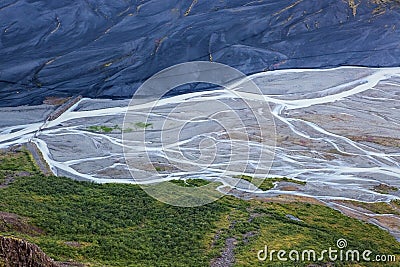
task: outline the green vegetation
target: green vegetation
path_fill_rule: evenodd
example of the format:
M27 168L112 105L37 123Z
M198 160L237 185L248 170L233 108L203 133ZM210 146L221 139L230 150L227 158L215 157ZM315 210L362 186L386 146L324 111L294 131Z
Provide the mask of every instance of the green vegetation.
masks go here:
M15 152L8 152L0 151L0 185L4 183L7 178L11 179L16 176L36 174L39 174L39 170L33 162L32 157L26 149L22 149L21 151Z
M138 128L143 128L145 129L152 126L153 125L152 123L138 122L134 124L136 125L135 126Z
M103 133L120 132L126 132L126 133L134 131L134 129L132 128L127 127L123 129L118 125L111 126L101 125L93 125L86 128L86 129L91 132ZM134 124L134 128L146 129L147 128L152 126L154 124L150 123L138 122Z
M9 233L2 233L22 237L38 245L49 255L55 259L61 261L73 260L100 266L206 266L209 261L210 257L206 249L206 243L203 237L214 230L214 223L227 208L216 203L203 207L190 209L173 207L155 201L137 186L112 184L102 185L90 183L73 181L67 178L36 176L20 178L7 188L0 191L1 202L0 210L17 214L31 219L32 223L45 231L47 235L35 236L28 236L13 232Z
M36 166L33 162L32 156L30 154L26 149L22 149L21 151L9 152L0 151L0 171L14 172L18 172L25 171L33 174L38 172L38 168Z
M148 196L139 186L118 184L95 184L87 182L80 182L60 177L47 177L36 173L29 154L22 152L14 155L14 160L1 158L0 167L21 171L29 169L34 175L20 177L7 187L0 189L0 211L14 213L27 218L27 222L40 228L44 234L29 235L13 230L2 231L0 235L11 235L25 239L40 246L49 256L59 261L74 261L96 266L206 266L224 250L227 237L237 239L234 251L236 259L235 266L305 266L309 263L288 263L268 262L260 263L257 259L257 252L266 245L272 249L314 249L318 251L335 246L337 238L346 238L350 248L362 250L369 249L375 253L400 255L400 244L385 231L377 227L345 216L339 212L321 205L302 203L274 203L257 200L247 201L228 196L216 202L198 208L178 208L161 203ZM198 186L201 180L186 180L190 185ZM338 262L336 266L360 266L356 264L352 265ZM302 221L289 219L288 215L294 216ZM398 266L398 262L391 265L387 262L384 266ZM383 266L372 263L361 266Z
M198 187L206 185L210 183L210 182L200 179L182 179L178 180L172 180L171 182L180 186L185 187Z
M307 183L306 182L293 179L285 177L265 178L263 182L261 178L253 177L246 175L236 175L238 176L234 176L234 178L245 180L256 185L258 185L258 188L264 191L265 191L269 190L273 188L275 183L284 182L288 182L300 185L304 185Z
M165 168L164 168L160 166L156 166L154 167L157 172L161 172L165 171Z
M173 166L167 165L169 164L158 163L154 163L153 166L156 171L160 173L163 172L170 171L174 169Z
M399 215L400 217L400 208L399 204L400 204L399 200L394 200L389 203L383 202L377 202L371 203L355 201L342 201L345 203L349 203L355 206L371 211L372 213L379 214L390 214Z
M373 187L374 192L375 191L382 194L389 194L390 192L394 192L400 190L396 187L391 186L384 184L380 184Z
M385 237L380 235L384 233L372 225L344 216L339 212L320 205L315 205L300 203L283 204L259 202L250 202L246 210L235 212L231 219L231 227L225 228L222 235L224 239L229 236L233 236L237 239L236 258L236 266L308 266L306 264L267 262L261 264L254 259L254 255L266 245L272 250L298 250L313 249L318 252L331 247L335 248L336 241L341 238L347 239L349 249L356 249L363 251L368 249L377 254L400 254L400 244L385 232ZM381 264L363 262L361 265L338 262L334 266L383 266ZM384 266L398 266L399 262L395 263L385 263ZM292 220L286 215L292 215L302 221ZM236 222L232 229L232 221Z
M106 126L90 126L86 129L89 131L94 132L106 133L110 133L115 130L119 130L120 132L121 128L117 125L116 125L112 127Z
M125 133L133 132L133 129L128 127L129 128L124 128L122 131Z
M141 122L137 122L133 124L131 123L125 124L124 127L123 132L125 133L129 133L134 131L138 131L140 129L146 129L150 127L153 127L153 124L151 123ZM130 125L130 127L127 126Z

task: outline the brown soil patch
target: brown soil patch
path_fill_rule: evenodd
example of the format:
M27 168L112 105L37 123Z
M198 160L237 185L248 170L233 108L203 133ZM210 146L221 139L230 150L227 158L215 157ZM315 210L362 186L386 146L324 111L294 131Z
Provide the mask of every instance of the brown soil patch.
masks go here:
M346 136L351 140L357 142L368 142L373 143L384 146L389 147L400 147L400 139L398 138L389 137L377 136Z
M74 241L67 241L63 243L67 245L68 246L75 247L79 247L83 246L78 242Z
M326 204L314 198L310 197L301 196L291 195L277 195L279 196L269 197L265 197L257 198L263 201L269 202L282 203L306 203L318 205L324 205Z
M68 101L71 98L69 97L65 98L61 97L49 96L43 101L43 104L52 105L61 105Z
M31 235L31 236L40 235L44 233L41 229L28 223L28 220L15 214L11 213L4 212L0 212L0 232L17 232L19 233Z

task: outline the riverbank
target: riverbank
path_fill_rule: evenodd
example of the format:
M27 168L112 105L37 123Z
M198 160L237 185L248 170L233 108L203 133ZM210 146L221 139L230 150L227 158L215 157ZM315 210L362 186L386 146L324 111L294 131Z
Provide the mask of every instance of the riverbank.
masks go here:
M225 192L246 200L292 199L319 202L339 210L343 213L386 229L399 239L399 217L395 200L400 198L398 139L400 68L371 69L367 68L343 67L334 69L318 70L289 70L260 73L250 76L259 86L262 93L240 95L240 89L236 90L236 97L226 91L218 90L175 96L157 101L151 113L136 106L128 108L135 115L126 124L124 118L130 100L115 101L111 100L81 99L53 121L49 121L44 125L34 117L45 119L48 112L47 106L38 106L36 114L31 107L18 110L0 109L0 113L12 117L14 111L22 120L8 120L0 135L0 147L8 147L32 140L38 147L46 162L58 176L99 183L119 183L134 184L179 179L200 179L222 183ZM261 178L287 177L305 183L304 185L281 182L269 190L258 191L248 183L235 177L243 175L251 176L256 170ZM273 115L275 126L263 125L259 127L250 120L252 112ZM128 165L124 152L129 145L131 149L128 154L135 165ZM142 181L131 175L132 170L136 174L140 171L147 172ZM224 130L214 121L205 118L214 118L226 123ZM215 154L215 160L201 165L196 159L212 159ZM247 109L242 105L243 98L256 109ZM260 153L270 156L270 160L260 161ZM262 137L257 129L271 129ZM228 113L238 116L213 116ZM236 126L239 121L247 132ZM134 137L130 140L123 139L123 135ZM148 142L143 141L144 135Z
M153 177L142 182L153 182L159 179L174 179L173 175L186 178L218 179L222 182L227 182L235 175L243 175L244 170L265 177L283 176L307 182L306 186L292 190L285 187L266 193L265 197L275 194L296 194L300 196L316 197L321 200L351 200L369 202L389 201L400 197L400 190L392 190L386 193L379 192L373 189L379 185L400 188L400 176L398 145L400 138L397 128L400 116L397 108L400 68L373 69L369 68L343 67L334 69L316 70L285 70L260 73L250 76L260 88L261 93L240 96L240 89L237 96L219 90L195 93L166 98L158 102L151 114L130 106L131 111L137 114L130 122L124 123L124 117L128 108L129 100L114 100L82 99L55 119L42 126L50 111L48 106L22 107L18 110L0 109L0 113L9 118L14 116L22 120L5 120L0 137L0 148L32 141L39 147L44 158L54 173L80 180L88 180L98 182L139 183L131 177L130 170L151 172L156 168L162 172L142 177ZM201 152L212 157L212 149L201 150L199 145L203 140L210 145L214 142L218 151L216 161L207 167L210 171L202 173L200 164L192 159ZM163 125L170 124L183 119L190 122L182 132L181 140L168 144L168 150L164 150L160 137L165 135L165 140L174 140L179 128L163 129ZM259 127L252 120L243 121L233 120L234 116L249 117L263 111L274 119L273 123ZM192 121L194 117L218 114L223 109L233 115L218 118L231 133L226 134L223 129L211 121ZM124 135L133 138L132 162L137 166L128 166L124 152L130 143L122 140ZM144 125L152 144L140 142ZM258 108L248 111L239 103L244 99ZM227 175L222 175L224 166L232 166L237 172L232 171ZM257 169L253 168L262 155L267 155ZM177 150L182 151L183 157L177 159ZM235 130L236 126L245 127L246 131ZM183 167L190 171L178 172ZM154 162L147 162L146 155ZM260 129L265 131L260 137ZM228 158L223 155L234 155Z

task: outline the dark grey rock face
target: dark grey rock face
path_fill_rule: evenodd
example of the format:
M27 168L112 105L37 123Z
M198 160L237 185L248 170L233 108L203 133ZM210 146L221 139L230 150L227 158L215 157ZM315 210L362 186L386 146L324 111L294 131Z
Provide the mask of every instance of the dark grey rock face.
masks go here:
M159 70L178 63L195 60L210 60L227 64L248 73L281 68L328 67L343 65L386 66L398 66L400 61L400 12L399 3L395 1L379 6L372 0L362 0L357 7L358 1L326 0L322 1L302 0L271 0L267 1L233 0L197 0L191 1L175 0L164 1L104 0L67 1L33 0L3 0L0 4L0 106L12 106L41 103L45 96L67 96L81 94L89 97L128 98L142 82Z

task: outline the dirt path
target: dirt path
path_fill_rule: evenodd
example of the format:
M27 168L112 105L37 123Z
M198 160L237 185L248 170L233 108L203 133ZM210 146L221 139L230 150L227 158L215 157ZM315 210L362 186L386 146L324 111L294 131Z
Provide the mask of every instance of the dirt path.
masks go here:
M51 175L53 174L50 169L50 168L45 161L42 156L41 153L35 144L31 142L25 144L25 146L32 156L40 170L44 175Z
M221 252L221 256L213 260L210 265L212 267L228 267L233 266L233 265L235 261L235 253L234 255L235 244L237 240L234 238L228 238L225 243L225 247L222 253Z

